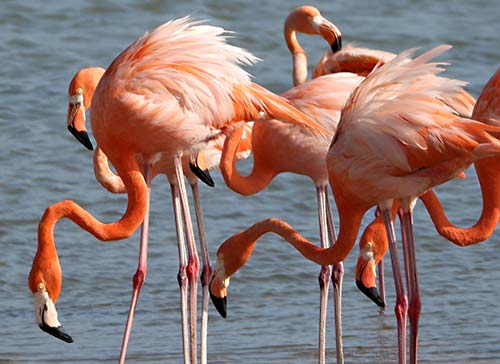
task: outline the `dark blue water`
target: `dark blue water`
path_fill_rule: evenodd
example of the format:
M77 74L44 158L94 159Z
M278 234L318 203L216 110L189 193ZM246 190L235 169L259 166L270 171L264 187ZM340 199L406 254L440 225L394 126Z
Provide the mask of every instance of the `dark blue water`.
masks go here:
M189 15L236 32L232 43L246 48L264 60L250 70L257 82L279 93L291 86L291 58L282 38L283 19L300 1L105 1L3 1L0 10L0 236L0 363L105 363L117 361L138 253L138 233L120 242L102 243L66 220L56 226L55 236L64 274L63 290L58 303L60 319L75 341L71 346L42 333L34 323L32 299L27 286L27 275L35 252L37 223L47 205L68 198L74 199L100 219L111 222L120 217L127 203L124 197L109 194L98 185L92 171L92 156L66 131L67 85L74 73L82 67L97 65L106 67L117 54L143 32L171 19ZM273 235L261 240L248 264L231 281L227 320L222 320L210 306L209 363L316 363L318 294L317 277L319 269ZM420 328L420 363L500 363L500 272L498 261L499 241L497 233L483 244L465 249L453 246L436 235L421 204L417 205L415 217L418 267L423 306ZM468 81L468 90L475 96L500 64L499 25L500 4L497 0L471 1L341 1L313 1L343 32L345 42L396 52L412 47L426 49L445 42L455 47L444 56L451 63L447 75ZM141 296L129 348L128 363L178 363L182 361L177 270L177 249L167 181L159 176L153 183L148 276ZM255 221L272 215L287 220L309 239L318 241L314 187L307 178L282 174L262 194L243 198L228 190L215 171L216 188L201 187L211 256L224 239ZM344 306L344 339L346 363L394 363L396 359L396 324L392 313L394 291L391 279L387 279L388 309L383 315L355 288L353 273L357 252L356 248L345 263ZM474 172L470 169L467 180L454 181L437 190L453 222L464 227L475 222L482 204ZM326 48L322 41L312 37L301 37L313 64ZM334 363L333 317L329 317L327 362ZM386 263L387 278L392 276Z

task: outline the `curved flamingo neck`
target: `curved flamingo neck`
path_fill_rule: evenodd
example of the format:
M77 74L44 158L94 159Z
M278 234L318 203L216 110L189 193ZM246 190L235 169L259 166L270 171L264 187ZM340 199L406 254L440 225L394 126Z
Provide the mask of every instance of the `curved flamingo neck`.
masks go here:
M357 235L363 214L349 214L351 218L341 218L341 226L339 236L336 242L332 247L325 249L317 246L306 239L291 226L284 221L275 218L271 218L264 220L258 222L241 232L232 236L223 243L218 250L217 256L224 261L224 268L226 277L233 275L249 258L253 250L256 241L263 235L270 232L274 233L282 237L292 245L306 258L320 265L327 265L336 264L344 260L351 250Z
M126 211L120 220L109 224L105 224L97 220L89 213L73 201L69 200L62 201L48 207L45 212L39 224L38 231L38 246L30 275L30 286L33 292L39 282L35 281L45 274L50 274L45 280L61 281L61 273L53 233L56 222L63 218L68 218L99 239L105 241L122 239L128 237L137 229L144 219L147 207L148 189L142 174L134 158L130 157L127 161L117 168L127 189L128 197L128 203ZM55 302L59 293L60 287L51 292L52 298ZM50 286L53 282L45 282Z
M482 211L480 217L473 226L466 228L457 227L449 221L440 202L432 190L427 192L420 197L428 211L435 227L439 234L454 243L461 246L465 246L483 241L489 238L498 224L500 217L499 202L500 204L500 187L497 180L500 161L496 158L486 158L475 162L475 166L481 188L483 205Z
M115 193L125 193L126 191L125 186L120 176L114 173L110 168L108 159L104 152L98 147L97 147L94 153L93 163L94 165L94 173L96 178L101 185L110 192Z
M254 164L251 173L246 176L242 176L238 171L236 165L238 147L244 130L244 125L234 130L230 135L226 137L221 157L220 167L222 175L227 186L234 191L243 195L253 195L264 189L270 182L274 178L275 174L267 168L261 163L254 160Z
M285 22L284 29L284 34L285 40L289 50L292 54L293 60L293 77L294 87L306 81L307 80L308 72L307 68L308 66L307 58L307 54L298 41L297 37L296 26L295 21L293 17L288 17Z

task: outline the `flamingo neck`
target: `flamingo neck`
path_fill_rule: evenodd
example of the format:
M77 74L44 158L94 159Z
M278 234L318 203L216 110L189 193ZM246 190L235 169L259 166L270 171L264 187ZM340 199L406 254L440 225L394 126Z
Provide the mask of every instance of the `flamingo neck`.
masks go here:
M449 221L440 202L432 190L427 192L420 197L428 211L435 227L439 234L458 245L464 246L483 241L490 237L497 225L500 217L499 203L500 201L500 187L497 182L498 169L500 166L500 159L492 157L479 160L475 162L475 166L481 188L483 205L482 211L480 217L473 226L466 228L457 227Z
M110 192L115 193L125 193L126 191L125 187L121 178L110 169L109 162L107 157L101 148L97 147L94 153L93 163L94 165L94 173L96 178L101 185Z
M243 195L252 195L264 189L270 182L275 175L276 174L272 172L261 163L255 163L250 174L246 176L242 176L238 171L236 165L236 156L241 138L244 130L244 126L241 126L233 131L230 135L226 137L221 157L220 167L222 175L227 186L234 191Z
M105 224L97 220L85 210L73 201L69 200L62 201L48 207L45 212L39 224L38 231L38 246L30 275L30 287L34 293L37 285L41 280L49 286L53 285L57 287L51 292L51 297L55 300L59 294L61 277L61 272L54 240L53 231L57 221L63 218L68 218L99 239L105 241L122 239L128 237L136 230L143 220L147 209L148 190L146 184L134 158L130 157L128 161L117 168L127 189L128 197L128 203L126 211L120 220L109 224Z
M285 22L284 33L285 40L289 50L292 54L293 60L293 77L294 87L306 81L308 74L307 65L308 67L307 58L307 54L298 41L296 34L296 30L295 25L290 18Z
M250 256L257 240L263 235L270 232L274 233L282 237L292 245L306 258L320 265L327 265L336 264L344 260L349 253L356 239L357 232L361 221L362 213L358 219L356 215L351 215L352 219L348 221L344 220L344 224L348 224L352 226L341 225L341 228L338 240L331 248L324 249L310 242L297 232L294 228L284 221L274 218L270 218L256 223L240 233L234 235L223 243L217 252L217 256L224 261L224 264L226 276L231 276L242 266L243 266Z

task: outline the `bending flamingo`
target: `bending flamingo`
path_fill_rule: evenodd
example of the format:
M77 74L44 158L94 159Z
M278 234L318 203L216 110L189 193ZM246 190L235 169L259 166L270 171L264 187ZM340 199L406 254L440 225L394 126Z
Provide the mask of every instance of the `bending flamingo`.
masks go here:
M267 122L255 121L252 131L253 168L249 175L241 176L236 168L235 155L241 136L241 129L236 130L226 138L220 165L223 178L230 189L243 195L251 195L263 190L279 173L290 172L310 177L316 188L321 246L326 247L335 240L332 216L327 194L328 176L325 159L329 144L339 118L343 106L353 88L363 79L359 76L347 73L339 73L318 78L295 87L282 95L299 109L314 118L332 133L328 138L317 138L279 120L265 121ZM332 272L331 267L323 266L319 278L321 291L320 296L319 346L318 353L319 363L324 363L326 310L329 283ZM343 268L341 264L334 267L335 280L334 278L337 357L339 363L343 362L342 349L340 292ZM226 297L212 292L212 301L224 318L226 314Z
M462 82L437 76L442 69L439 63L428 62L449 48L443 45L425 53L414 59L410 58L412 51L404 52L388 63L370 74L352 94L345 107L327 157L328 172L340 218L340 228L338 238L333 246L326 249L318 247L306 240L285 222L275 219L261 221L225 241L217 252L218 262L210 289L225 290L228 278L246 261L257 239L267 232L274 232L282 236L307 258L321 265L335 264L345 259L353 246L363 217L367 210L374 206L378 206L384 219L389 240L397 298L395 311L398 322L398 358L400 364L406 363L406 323L407 301L404 291L396 245L391 211L395 200L400 202L404 250L410 299L411 363L417 363L419 300L414 250L411 214L415 199L424 192L455 177L476 160L500 154L500 141L489 133L500 131L500 128L457 116L463 106L460 100L452 101L456 95L462 93Z
M207 171L219 165L224 136L208 143L204 150L197 152L192 156L183 156L183 170L191 187L194 203L203 263L201 275L202 293L202 308L201 331L200 360L202 364L207 362L207 335L208 313L208 284L212 269L210 265L210 261L198 188L198 177L208 185L213 186L213 180ZM68 128L83 145L92 151L93 147L85 128L85 110L90 109L93 94L97 85L105 70L99 67L83 68L77 72L71 81L68 89L69 97ZM107 157L98 146L94 154L94 173L100 184L109 191L115 193L126 193L125 187L120 177L110 169ZM251 131L250 123L244 125L244 135L237 154L237 158L246 158L250 152L250 145L248 136ZM167 159L154 163L151 179L160 173L171 176L174 172L171 162ZM123 342L123 352L126 352L127 342ZM178 236L183 236L183 230L177 231ZM186 229L186 222L183 220L183 229ZM147 235L141 234L141 238L147 239ZM142 229L149 229L144 224Z
M296 7L286 19L284 30L285 39L288 47L293 56L293 80L295 86L306 81L308 73L307 56L306 52L299 44L296 33L300 33L312 35L320 35L330 44L330 50L324 53L320 60L313 70L313 78L333 73L348 72L364 76L368 75L376 66L380 66L395 57L395 54L378 50L348 46L342 47L341 32L335 25L323 17L317 7L308 5ZM381 295L380 299L384 302L385 296L383 281L383 264L379 264ZM337 292L336 287L342 279L342 274L335 273L333 278L334 292ZM336 267L335 272L342 272L341 267ZM338 295L334 293L335 302L339 300ZM338 331L336 335L342 335Z
M491 157L475 161L474 166L481 189L483 205L482 212L476 223L467 229L454 226L447 218L436 194L431 190L419 196L428 211L438 233L450 241L460 246L466 246L484 241L490 237L498 223L500 215L500 187L498 183L498 171L500 167L500 157ZM374 268L383 257L388 247L386 238L383 234L374 240L365 240L360 245L360 254L356 271L356 276L362 289L372 300L376 300L378 296L375 280ZM486 84L473 109L472 118L490 125L500 125L500 68Z
M189 343L184 342L184 363L196 363L196 293L198 260L183 178L182 156L192 154L220 135L222 129L237 121L276 117L309 128L314 133L324 133L323 128L314 121L294 108L284 99L251 82L248 74L238 66L256 61L250 53L226 43L223 29L199 24L185 18L169 22L142 36L121 53L109 66L99 82L92 99L91 118L93 133L98 144L113 165L122 180L128 195L127 209L121 219L109 224L101 223L73 201L65 200L48 207L39 224L37 250L29 277L29 286L34 295L36 320L43 330L66 341L73 340L64 331L58 320L55 303L61 291L62 275L53 236L53 228L58 220L67 217L99 239L106 241L126 238L135 231L147 215L149 197L148 188L152 175L152 167L159 158L169 159L174 171L171 176L173 202L178 230L182 226L180 213L187 226L186 236L189 258L187 262L183 235L178 236L181 264L178 278L181 288L181 305L185 313L187 305L187 285L191 286L190 309L190 331L187 335L187 319L183 318L183 337L190 337ZM147 239L141 239L138 269L133 280L133 295L124 337L127 342L139 291L146 275ZM123 346L119 362L124 362Z

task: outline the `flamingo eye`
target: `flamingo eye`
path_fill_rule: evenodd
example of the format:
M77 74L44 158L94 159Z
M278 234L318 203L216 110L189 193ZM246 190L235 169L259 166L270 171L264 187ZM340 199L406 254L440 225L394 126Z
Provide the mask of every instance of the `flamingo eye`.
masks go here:
M75 93L75 94L70 96L69 101L70 104L73 105L83 105L84 99L83 93L83 89L82 88L78 88Z

